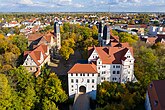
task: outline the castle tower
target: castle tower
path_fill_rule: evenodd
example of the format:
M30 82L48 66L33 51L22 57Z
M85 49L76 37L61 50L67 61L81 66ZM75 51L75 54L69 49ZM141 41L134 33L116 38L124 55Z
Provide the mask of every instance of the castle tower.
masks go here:
M102 43L103 31L103 23L101 21L98 26L98 38L99 44L101 47Z
M56 23L55 21L54 26L54 35L56 36L57 40L57 49L60 49L61 47L61 41L60 30L60 26L57 21Z
M110 26L106 25L105 24L103 31L102 45L103 46L111 45L110 44Z

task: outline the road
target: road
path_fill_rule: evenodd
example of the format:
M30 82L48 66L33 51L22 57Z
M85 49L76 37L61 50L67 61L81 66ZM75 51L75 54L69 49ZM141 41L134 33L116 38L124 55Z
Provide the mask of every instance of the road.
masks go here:
M90 109L90 105L89 96L88 98L87 94L80 94L77 99L73 105L73 110L89 110Z

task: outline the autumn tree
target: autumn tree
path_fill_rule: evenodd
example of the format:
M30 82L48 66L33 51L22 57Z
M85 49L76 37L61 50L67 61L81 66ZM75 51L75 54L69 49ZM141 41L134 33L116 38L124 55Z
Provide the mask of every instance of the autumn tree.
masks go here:
M132 35L128 33L124 32L120 32L122 33L119 33L119 36L118 34L120 42L127 42L132 45L133 44L137 42L138 40L138 36L136 35Z
M11 101L12 93L11 92L11 88L8 82L8 80L6 76L6 75L0 73L0 110L6 110L10 108L12 104Z

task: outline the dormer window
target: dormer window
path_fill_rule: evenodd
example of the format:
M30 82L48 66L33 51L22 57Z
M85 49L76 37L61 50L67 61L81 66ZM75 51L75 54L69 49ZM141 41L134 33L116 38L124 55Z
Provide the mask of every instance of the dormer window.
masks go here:
M154 85L150 84L150 88L154 87L152 86Z
M154 102L154 106L157 107L158 105L158 101L156 99Z

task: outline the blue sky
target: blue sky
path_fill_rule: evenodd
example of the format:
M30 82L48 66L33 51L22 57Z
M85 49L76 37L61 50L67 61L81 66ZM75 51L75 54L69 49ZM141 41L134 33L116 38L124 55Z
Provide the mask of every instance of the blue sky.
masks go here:
M113 12L165 12L165 0L0 0L0 12L110 12L108 11Z

